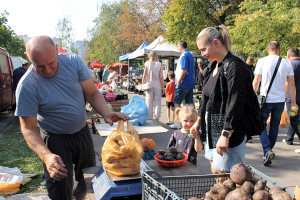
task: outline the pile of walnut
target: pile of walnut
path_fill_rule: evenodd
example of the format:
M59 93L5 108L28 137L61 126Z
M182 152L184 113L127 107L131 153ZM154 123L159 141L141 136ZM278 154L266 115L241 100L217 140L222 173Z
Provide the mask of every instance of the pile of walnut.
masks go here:
M249 168L241 163L233 166L230 173L230 178L222 183L218 183L213 186L210 191L205 194L204 200L264 200L293 200L289 194L284 191L284 188L282 188L275 186L268 190L265 185L264 181L260 180L255 177L253 177L251 172ZM188 200L198 200L194 197Z

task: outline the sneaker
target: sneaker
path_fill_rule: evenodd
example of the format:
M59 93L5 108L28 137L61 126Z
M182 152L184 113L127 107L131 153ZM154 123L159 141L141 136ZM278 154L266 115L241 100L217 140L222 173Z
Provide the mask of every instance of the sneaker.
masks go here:
M166 123L167 125L171 125L173 123L171 121L167 121Z
M285 143L288 145L293 145L293 142L290 143L292 144L288 144L286 140L284 139L281 141Z
M170 128L174 129L178 129L182 127L181 126L175 123L175 124L170 125Z
M273 163L271 161L275 156L275 154L272 150L268 150L265 154L263 164L265 166L267 166Z
M252 143L252 140L246 140L246 143Z
M296 149L295 151L296 153L300 153L300 149Z

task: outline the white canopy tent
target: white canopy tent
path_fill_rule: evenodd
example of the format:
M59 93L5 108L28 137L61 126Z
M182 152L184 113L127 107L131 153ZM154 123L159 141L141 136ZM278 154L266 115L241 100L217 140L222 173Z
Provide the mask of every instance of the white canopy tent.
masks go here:
M154 40L151 44L140 50L132 53L128 55L128 58L131 59L144 59L144 56L148 56L146 55L151 51L155 51L158 55L161 58L165 58L180 57L180 52L178 51L176 46L168 42L163 36L159 36L156 40Z

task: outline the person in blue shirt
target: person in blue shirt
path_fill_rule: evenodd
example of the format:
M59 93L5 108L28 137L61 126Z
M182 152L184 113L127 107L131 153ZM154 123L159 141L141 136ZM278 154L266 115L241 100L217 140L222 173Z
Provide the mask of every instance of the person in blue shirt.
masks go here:
M194 58L192 54L187 50L187 44L185 41L181 40L180 42L179 40L177 47L178 49L181 53L177 66L175 73L175 83L176 85L174 102L175 108L179 107L182 102L184 98L187 105L192 105L193 107L193 88L195 87L194 70Z

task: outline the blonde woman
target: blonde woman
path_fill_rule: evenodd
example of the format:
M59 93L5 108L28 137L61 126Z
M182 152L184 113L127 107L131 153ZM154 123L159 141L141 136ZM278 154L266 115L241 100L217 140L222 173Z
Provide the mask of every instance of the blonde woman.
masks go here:
M201 126L202 139L206 140L205 151L205 157L210 161L212 173L215 174L229 172L232 166L241 162L232 150L234 150L244 162L245 158L246 140L246 117L245 112L246 102L248 94L253 94L252 82L251 81L250 71L246 64L230 52L232 44L229 32L223 24L217 27L209 27L202 30L196 39L198 48L201 52L202 56L206 57L210 62L208 69L204 74L203 83L203 92L197 120L191 129L191 134L195 135L199 133L199 129ZM229 63L225 74L224 67L224 63L231 59L235 59Z
M154 109L154 113L157 125L158 123L159 125L159 119L161 115L161 97L164 92L163 88L164 88L163 69L163 65L159 62L157 53L155 51L151 51L148 56L149 56L149 60L145 62L145 67L142 80L142 84L144 84L150 82L150 75L152 72L152 80L151 82L152 88L146 91L145 90L146 95L146 99L145 99L148 110L148 119L153 119L153 107Z

